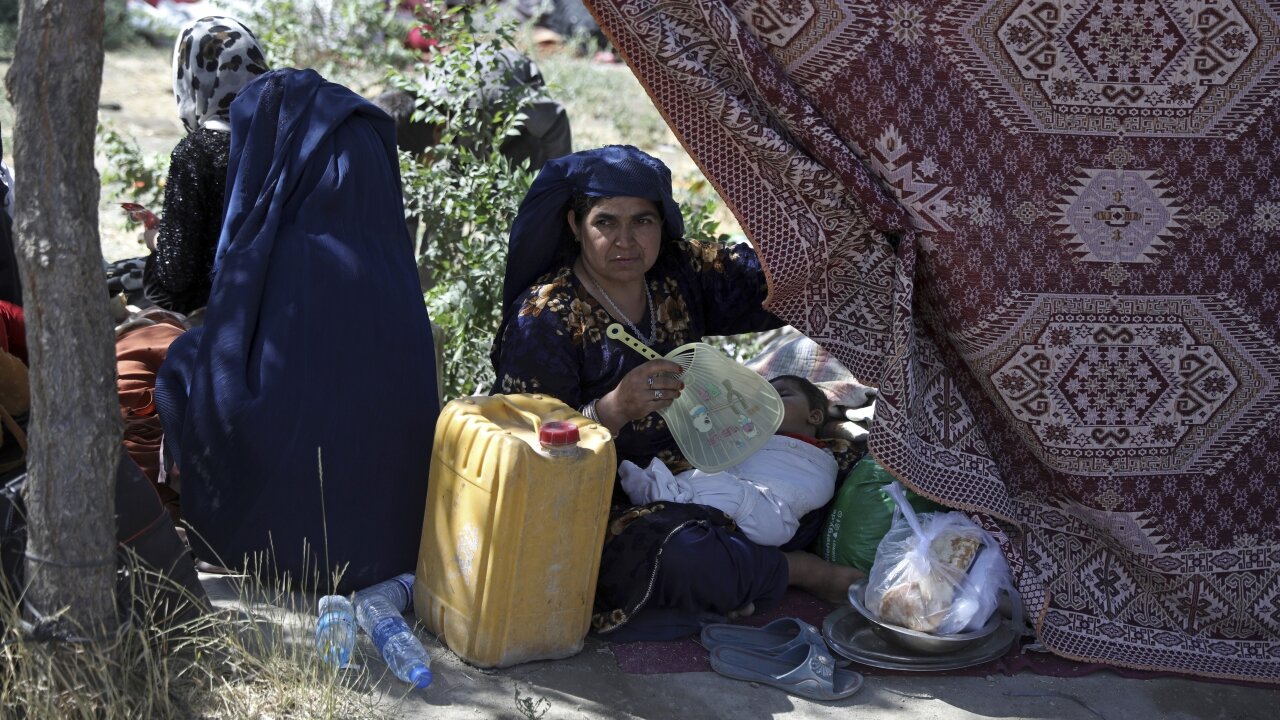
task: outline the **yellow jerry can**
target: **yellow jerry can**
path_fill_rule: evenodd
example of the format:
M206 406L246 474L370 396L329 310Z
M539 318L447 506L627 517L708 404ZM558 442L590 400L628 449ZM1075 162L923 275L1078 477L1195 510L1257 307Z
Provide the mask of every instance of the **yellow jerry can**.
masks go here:
M415 614L459 656L477 667L504 667L532 660L564 658L580 652L589 624L616 468L615 450L609 430L549 396L520 394L459 398L444 406L436 426L424 520L414 591Z

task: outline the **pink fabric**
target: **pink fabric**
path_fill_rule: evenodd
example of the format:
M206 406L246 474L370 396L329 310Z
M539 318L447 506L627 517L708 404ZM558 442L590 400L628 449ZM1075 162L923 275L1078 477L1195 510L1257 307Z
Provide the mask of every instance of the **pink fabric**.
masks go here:
M21 306L5 301L0 301L0 349L13 355L27 365L28 361L28 350L25 332L25 314Z
M1280 101L1280 2L1255 0L1044 3L1015 0L864 2L853 0L595 0L587 4L760 251L771 282L770 309L824 346L860 380L881 390L869 449L885 467L921 494L973 512L998 533L1042 642L1062 656L1128 667L1280 683L1280 318Z

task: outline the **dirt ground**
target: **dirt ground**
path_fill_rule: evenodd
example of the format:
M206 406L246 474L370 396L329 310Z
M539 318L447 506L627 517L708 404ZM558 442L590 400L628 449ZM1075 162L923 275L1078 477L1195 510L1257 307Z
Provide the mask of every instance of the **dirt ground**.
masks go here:
M122 134L133 139L145 155L167 155L184 133L174 105L170 72L170 50L139 46L124 52L109 52L105 58L100 103L99 122L110 125ZM109 261L144 255L147 251L137 232L127 232L117 203L121 200L104 189L99 208L99 222L104 258ZM7 160L12 163L13 107L6 97L0 100L0 114ZM11 62L7 59L0 63L0 73L7 73ZM20 187L21 178L15 178L15 184ZM99 173L103 169L99 158Z
M104 60L103 82L100 97L100 122L113 126L124 135L133 137L145 154L167 154L185 133L177 114L172 92L171 51L164 49L141 47L127 51L107 53Z
M144 155L167 155L185 132L177 115L172 92L171 51L142 47L121 53L107 53L104 62L103 82L100 97L99 122L114 127L122 135L134 139ZM109 261L145 255L147 251L137 231L126 231L117 203L121 200L104 188L99 209L99 224L104 258Z
M539 57L538 61L556 98L564 104L572 122L575 150L613 143L633 144L654 154L669 165L678 188L689 184L702 177L696 166L681 147L626 66L600 66L563 56ZM136 143L145 156L166 156L185 132L177 116L172 93L171 50L139 45L105 54L98 120ZM147 254L138 231L127 231L118 204L122 199L105 187L99 205L99 226L104 259L111 261ZM6 98L0 98L0 119L6 148L12 149L13 108ZM733 234L741 232L731 212L722 206L716 216L724 233ZM0 58L0 73L7 73L11 62ZM101 173L105 166L100 156L97 167Z

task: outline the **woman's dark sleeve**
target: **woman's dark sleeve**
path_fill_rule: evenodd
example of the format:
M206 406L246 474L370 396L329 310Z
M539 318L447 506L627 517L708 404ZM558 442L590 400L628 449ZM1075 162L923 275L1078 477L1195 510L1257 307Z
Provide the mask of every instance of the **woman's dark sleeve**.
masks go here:
M511 319L504 332L502 346L496 365L495 393L541 393L555 397L576 409L591 398L584 398L581 386L582 353L572 340L572 335L563 317L550 308L544 306L536 312L527 292L517 300L520 311Z
M147 269L155 286L166 296L181 304L209 280L208 275L213 248L209 246L210 228L217 228L221 222L221 197L211 199L216 183L210 181L211 159L201 152L194 135L188 135L181 140L172 153L164 194L163 212L159 224L155 250ZM173 308L185 312L193 308Z
M722 246L689 242L688 247L693 272L702 293L702 308L707 335L730 335L768 330L780 327L785 323L762 307L768 293L767 282L758 257L753 249L745 243L732 246Z

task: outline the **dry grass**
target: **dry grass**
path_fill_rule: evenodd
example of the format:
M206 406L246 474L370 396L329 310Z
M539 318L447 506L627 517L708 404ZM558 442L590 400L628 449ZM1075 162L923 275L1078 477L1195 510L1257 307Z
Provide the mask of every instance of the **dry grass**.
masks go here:
M373 685L377 680L367 669L351 668L339 671L320 662L313 648L313 602L307 597L245 577L238 580L238 598L192 620L167 626L138 621L95 643L45 639L24 629L13 598L0 600L0 616L6 627L0 647L0 718L55 720L63 719L132 720L159 718L299 718L351 718L372 720L394 716L394 703L381 700ZM143 593L141 616L165 615L157 610L165 595L155 588L166 581L134 567L135 592Z

